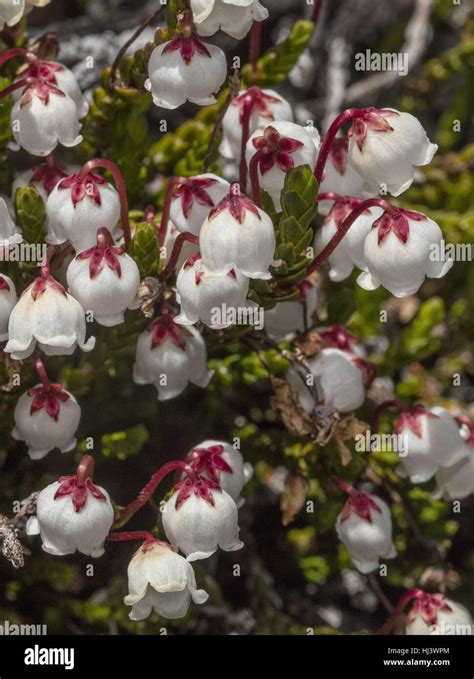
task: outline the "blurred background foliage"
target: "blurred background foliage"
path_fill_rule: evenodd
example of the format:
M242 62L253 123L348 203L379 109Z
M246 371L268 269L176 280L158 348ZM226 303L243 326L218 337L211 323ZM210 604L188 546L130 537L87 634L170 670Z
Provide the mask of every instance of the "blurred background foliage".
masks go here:
M275 634L374 632L386 616L372 579L357 575L333 528L345 498L328 481L333 473L355 482L369 466L377 476L364 482L392 504L398 559L389 563L387 576L378 578L379 586L393 603L404 588L422 584L435 590L455 588L452 596L474 611L474 499L463 500L461 514L454 514L451 503L431 499L432 484L415 488L395 475L395 453L354 453L351 462L344 468L335 445L322 446L289 434L270 405L272 390L268 372L283 378L289 363L276 351L255 352L234 332L204 332L214 377L205 391L192 387L172 402L158 403L154 388L134 385L132 378L135 340L147 321L129 312L126 324L115 328L93 327L98 340L95 352L47 360L48 373L74 393L82 407L78 449L72 454L51 453L41 462L29 461L24 446L11 440L12 411L20 393L37 381L28 361L22 367L20 388L4 387L0 397L0 510L11 516L12 504L72 470L78 458L93 445L97 483L105 486L117 504L127 504L162 462L185 455L189 448L207 438L228 440L240 436L243 456L255 465L256 474L244 493L248 499L240 514L245 549L196 564L198 582L211 593L210 602L175 623L155 618L132 624L122 600L126 592L126 568L135 545L110 543L105 556L94 562L93 576L85 575L89 558L79 555L56 559L42 553L38 540L27 540L33 554L17 572L4 559L0 563L0 621L47 624L50 633L160 634L163 628L174 634L236 633ZM343 283L329 285L324 272L319 279L319 322L342 323L366 342L371 360L378 364L381 376L357 416L370 423L375 403L391 397L444 405L458 414L473 412L472 326L474 303L474 272L471 261L458 262L444 280L428 280L416 296L397 301L384 291L367 292L356 286L355 275ZM436 0L429 11L429 39L407 77L371 90L359 104L398 107L417 115L441 148L430 166L419 171L415 185L400 198L399 204L422 210L441 225L447 243L471 243L474 232L473 118L474 22L469 1ZM103 154L118 163L126 178L136 235L133 251L143 276L155 274L159 265L153 229L143 218L144 206L153 202L159 216L167 179L176 174L187 176L201 172L214 123L228 92L223 90L216 105L202 109L189 105L172 114L155 109L142 87L150 50L167 36L160 30L151 33L149 42L122 61L117 82L110 84L110 69L98 74L91 88L92 103L76 161ZM342 36L349 51L346 84L340 103L347 106L351 86L368 77L350 67L353 55L360 50L399 51L405 43L405 32L418 3L405 0L381 3L346 0L327 4L315 35L303 0L267 1L271 16L264 34L264 51L255 74L245 65L248 43L221 38L229 57L241 56L243 81L276 88L295 102L298 120L313 118L318 127L330 108L331 74L326 66L334 41ZM55 28L61 40L105 26L135 27L157 3L147 2L139 13L131 0L86 0L64 3L53 0L50 7L31 16L30 38ZM31 188L16 194L15 212L29 242L39 242L44 226L44 205ZM10 100L0 102L0 186L9 195L12 174L32 161L8 150ZM305 505L288 527L283 527L279 505L287 474L302 474L310 480ZM160 528L158 493L155 504L142 510L129 524L130 529ZM26 43L26 24L20 25L0 47ZM27 284L35 272L3 265L2 270ZM8 386L10 366L1 355L0 383ZM275 291L255 287L254 293L269 304ZM14 73L4 70L0 87L9 83ZM215 152L209 169L222 172ZM384 431L391 431L388 417L383 423ZM233 575L235 563L240 565L240 576Z

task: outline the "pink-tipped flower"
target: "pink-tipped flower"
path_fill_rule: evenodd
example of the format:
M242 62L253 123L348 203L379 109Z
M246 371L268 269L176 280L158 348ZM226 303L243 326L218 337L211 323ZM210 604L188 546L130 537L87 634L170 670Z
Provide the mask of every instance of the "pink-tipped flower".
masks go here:
M170 208L170 219L180 232L190 232L199 236L202 224L210 212L227 194L230 188L229 183L216 175L211 173L207 173L183 179L174 187Z
M394 196L398 196L410 187L413 181L416 168L430 163L438 147L430 142L424 129L418 120L410 114L390 109L367 108L362 116L358 116L353 122L349 132L349 160L353 167L365 181L364 188L369 195L376 195L383 188Z
M11 313L17 301L17 297L15 287L13 282L7 275L0 274L0 343L8 339L8 324Z
M165 321L154 321L139 337L137 343L133 373L135 384L154 384L158 393L158 399L162 401L174 398L184 391L189 383L206 388L214 372L207 369L207 353L205 343L200 333L193 326L183 327L170 319Z
M145 88L152 94L155 105L163 108L176 109L187 101L200 105L208 105L217 102L213 94L219 91L227 75L227 68L225 54L219 47L201 41L194 35L187 36L180 35L167 42L155 48L151 55L148 66L149 79L145 81Z
M144 543L134 555L128 567L128 582L129 594L124 598L124 603L133 608L129 615L131 620L138 621L145 620L153 611L164 618L171 619L178 619L184 617L188 610L191 600L198 605L207 602L208 596L206 591L197 587L194 571L190 563L180 555L173 551L169 545L160 541L150 541Z
M384 501L374 495L364 492L353 490L336 522L336 528L338 536L348 550L355 566L362 574L370 573L378 568L380 559L390 559L395 558L397 553L392 540L392 521L389 508Z
M36 460L44 458L52 449L58 448L64 453L74 449L77 442L75 436L81 418L81 409L73 395L67 391L59 384L50 384L46 386L42 384L38 384L22 395L18 401L14 413L15 427L12 432L12 437L17 440L25 441L28 447L28 453L31 459Z
M348 153L349 139L347 135L343 135L334 139L332 143L328 159L325 166L323 179L319 188L320 193L334 193L342 196L363 197L363 190L364 180L356 171L349 160ZM333 203L329 200L323 200L318 202L318 209L320 213L326 215L330 210ZM324 134L321 139L324 140Z
M77 252L93 247L96 243L98 230L102 227L108 228L115 240L119 237L120 231L117 224L120 216L120 199L115 188L99 175L90 172L82 178L79 173L72 174L58 182L48 197L46 204L46 211L48 219L48 234L46 238L47 242L54 245L58 245L69 241Z
M414 602L406 617L406 635L473 635L472 617L468 610L462 605L449 599L443 594L434 594L418 591Z
M251 135L259 128L264 127L278 120L293 121L293 114L289 102L272 89L263 89L253 86L241 92L237 97L233 99L223 119L223 136L219 152L226 158L239 160L240 156L244 118L249 114L249 134Z
M277 341L283 341L284 339L297 333L302 333L311 328L315 324L313 319L318 303L318 294L316 286L311 281L305 280L298 285L300 292L298 299L294 300L277 303L272 309L265 310L264 321L264 326L267 333L271 338Z
M78 345L83 351L91 351L95 345L95 338L91 337L86 341L86 324L84 311L79 302L66 292L62 286L50 275L44 275L37 278L22 294L10 315L8 332L10 338L4 350L15 360L22 360L30 356L37 345L47 356L62 355L71 355Z
M214 482L199 475L194 481L188 477L176 484L174 492L163 508L162 517L164 530L173 547L185 553L189 562L210 557L219 547L225 551L234 551L242 548L243 544L239 539L238 512L236 504L230 495Z
M240 40L246 36L254 21L260 22L268 18L268 10L257 0L190 0L191 8L193 12L193 19L198 33L203 36L210 36L221 30L236 39Z
M337 348L343 351L354 354L360 358L365 359L367 355L367 352L362 341L347 330L343 325L335 324L325 327L318 327L317 331L321 338L323 344L323 348Z
M45 162L31 169L26 170L17 175L12 185L12 200L14 200L17 189L32 185L36 189L43 200L46 204L49 195L59 181L67 177L67 172L55 164L50 165L49 163Z

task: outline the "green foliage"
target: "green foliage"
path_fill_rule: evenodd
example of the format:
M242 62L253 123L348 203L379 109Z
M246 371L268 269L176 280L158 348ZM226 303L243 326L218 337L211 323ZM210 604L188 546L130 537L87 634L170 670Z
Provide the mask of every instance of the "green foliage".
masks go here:
M156 275L159 264L158 250L156 236L157 225L154 223L149 223L143 221L136 224L133 239L130 250L130 255L134 258L138 265L142 277L151 276Z
M24 240L28 243L35 244L43 241L46 234L45 223L46 218L45 207L43 200L34 186L30 185L17 189L15 196L15 208L17 224L21 227Z

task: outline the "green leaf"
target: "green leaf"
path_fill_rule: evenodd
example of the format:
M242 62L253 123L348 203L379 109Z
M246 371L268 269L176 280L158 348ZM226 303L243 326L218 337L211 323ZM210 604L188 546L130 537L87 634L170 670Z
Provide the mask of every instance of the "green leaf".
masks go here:
M136 262L140 271L142 277L155 275L158 268L158 253L156 237L156 227L153 223L141 222L136 227L134 236L130 250L130 254Z
M15 201L16 223L21 227L24 240L28 243L33 244L39 243L43 241L46 234L45 224L46 216L44 203L38 192L34 186L29 185L22 188L17 189L15 196Z

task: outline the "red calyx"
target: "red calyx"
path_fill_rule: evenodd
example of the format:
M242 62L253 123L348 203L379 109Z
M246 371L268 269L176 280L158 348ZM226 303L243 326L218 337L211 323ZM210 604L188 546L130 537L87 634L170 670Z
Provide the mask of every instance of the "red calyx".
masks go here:
M365 389L369 389L378 374L378 366L363 359L355 355L352 362L360 369L363 374L364 384Z
M162 54L164 54L179 50L182 58L187 66L192 60L196 52L204 56L211 58L211 55L206 46L206 45L193 34L189 36L180 35L175 37L162 49Z
M344 136L334 138L331 145L329 156L337 172L342 176L345 174L347 165L348 147L349 139L347 135L342 135ZM322 140L324 142L324 135Z
M201 260L201 254L199 253L195 253L195 254L189 257L184 264L184 268L189 268L193 266L200 258Z
M381 509L373 499L370 494L360 491L353 490L345 504L340 517L341 523L346 520L354 513L356 514L369 523L372 523L372 517L371 512L375 511L381 514Z
M219 484L219 478L220 472L233 473L231 466L224 460L222 456L225 448L221 445L214 445L207 448L194 448L187 457L185 461L192 466L196 473L206 472L212 481Z
M284 137L271 125L265 129L263 136L257 137L251 140L256 150L263 152L258 163L261 174L263 175L272 169L275 164L284 172L287 172L294 167L294 160L291 155L298 149L304 146L302 142L288 137Z
M274 120L274 115L269 105L270 104L276 104L280 103L280 99L267 94L257 86L252 86L245 92L237 96L231 103L232 106L239 106L240 108L239 118L241 123L247 114L252 114L255 110L263 117Z
M323 340L323 346L326 348L334 347L352 353L355 346L360 344L360 340L347 331L345 327L341 325L334 324L319 332L319 334Z
M88 478L84 481L80 481L74 476L65 476L59 478L60 487L57 490L54 496L54 500L67 495L71 495L71 499L76 512L80 512L86 504L88 497L88 493L98 500L102 501L106 501L106 496L95 486L90 478Z
M35 77L54 85L57 85L57 79L55 74L58 72L64 71L64 67L60 64L44 60L36 59L30 63L26 69L21 72L21 77Z
M421 417L434 418L438 418L437 415L427 410L422 406L415 406L401 413L397 419L395 427L397 435L405 428L410 429L417 437L422 438L422 430Z
M166 321L162 320L153 321L146 330L152 334L151 346L152 350L163 344L167 339L184 351L186 350L185 338L191 336L191 332L184 327L175 323L172 319L167 319Z
M108 182L101 176L92 172L88 172L82 179L79 172L68 176L59 183L58 189L71 189L71 197L74 207L86 196L95 202L96 205L101 206L101 197L98 188L99 185L104 185Z
M220 486L214 481L197 475L196 480L191 480L188 476L173 487L178 493L175 506L177 509L193 494L209 503L210 505L214 506L214 500L212 491L221 491Z
M10 289L11 289L9 284L0 274L0 291L3 290L10 291Z
M77 255L76 259L81 261L89 259L89 276L91 280L97 277L98 275L103 269L105 265L115 273L120 279L121 275L121 266L118 258L124 254L124 251L121 247L108 245L104 247L95 246L84 251Z
M233 218L240 223L242 223L248 211L257 216L260 221L261 218L257 206L246 196L231 190L228 195L223 198L210 212L208 218L211 219L216 215L227 209Z
M390 213L385 213L373 223L372 228L378 228L378 243L379 245L391 230L396 235L402 243L406 243L409 236L409 220L422 221L426 219L423 214L416 212L398 208Z
M70 398L69 394L65 392L61 384L50 384L47 386L39 386L28 389L27 395L33 398L30 409L30 416L44 409L50 418L56 421L58 420L61 404L65 402Z
M362 200L348 196L346 197L341 197L335 201L330 211L324 218L324 224L326 224L332 220L335 222L337 228L339 229L345 219L353 209L359 206ZM363 214L372 212L369 207Z
M409 623L414 622L417 617L421 615L426 624L430 626L437 624L437 618L439 610L452 611L451 607L446 602L446 598L444 594L431 594L418 590L414 603L406 618Z
M173 198L181 198L181 202L183 214L187 218L193 206L194 199L199 204L210 208L214 207L214 202L206 189L217 183L217 180L210 178L189 178L181 181L174 189L173 194Z
M66 178L67 174L61 168L56 165L49 165L48 163L44 163L35 168L30 181L31 182L41 183L44 189L47 193L49 195L60 179Z
M36 82L26 86L21 96L20 103L21 108L27 105L32 99L33 95L40 99L45 105L48 105L50 94L55 94L63 97L65 96L64 92L53 85L44 81L39 80Z
M35 279L35 281L25 290L23 294L30 291L32 297L35 302L48 288L49 288L54 290L62 294L67 298L67 294L63 286L55 279L51 275L47 274L48 275L41 276Z
M348 133L348 137L354 137L360 151L362 151L368 129L378 132L388 132L394 130L386 119L391 116L399 116L398 112L387 109L378 109L374 107L370 107L365 109L363 114L354 119Z

